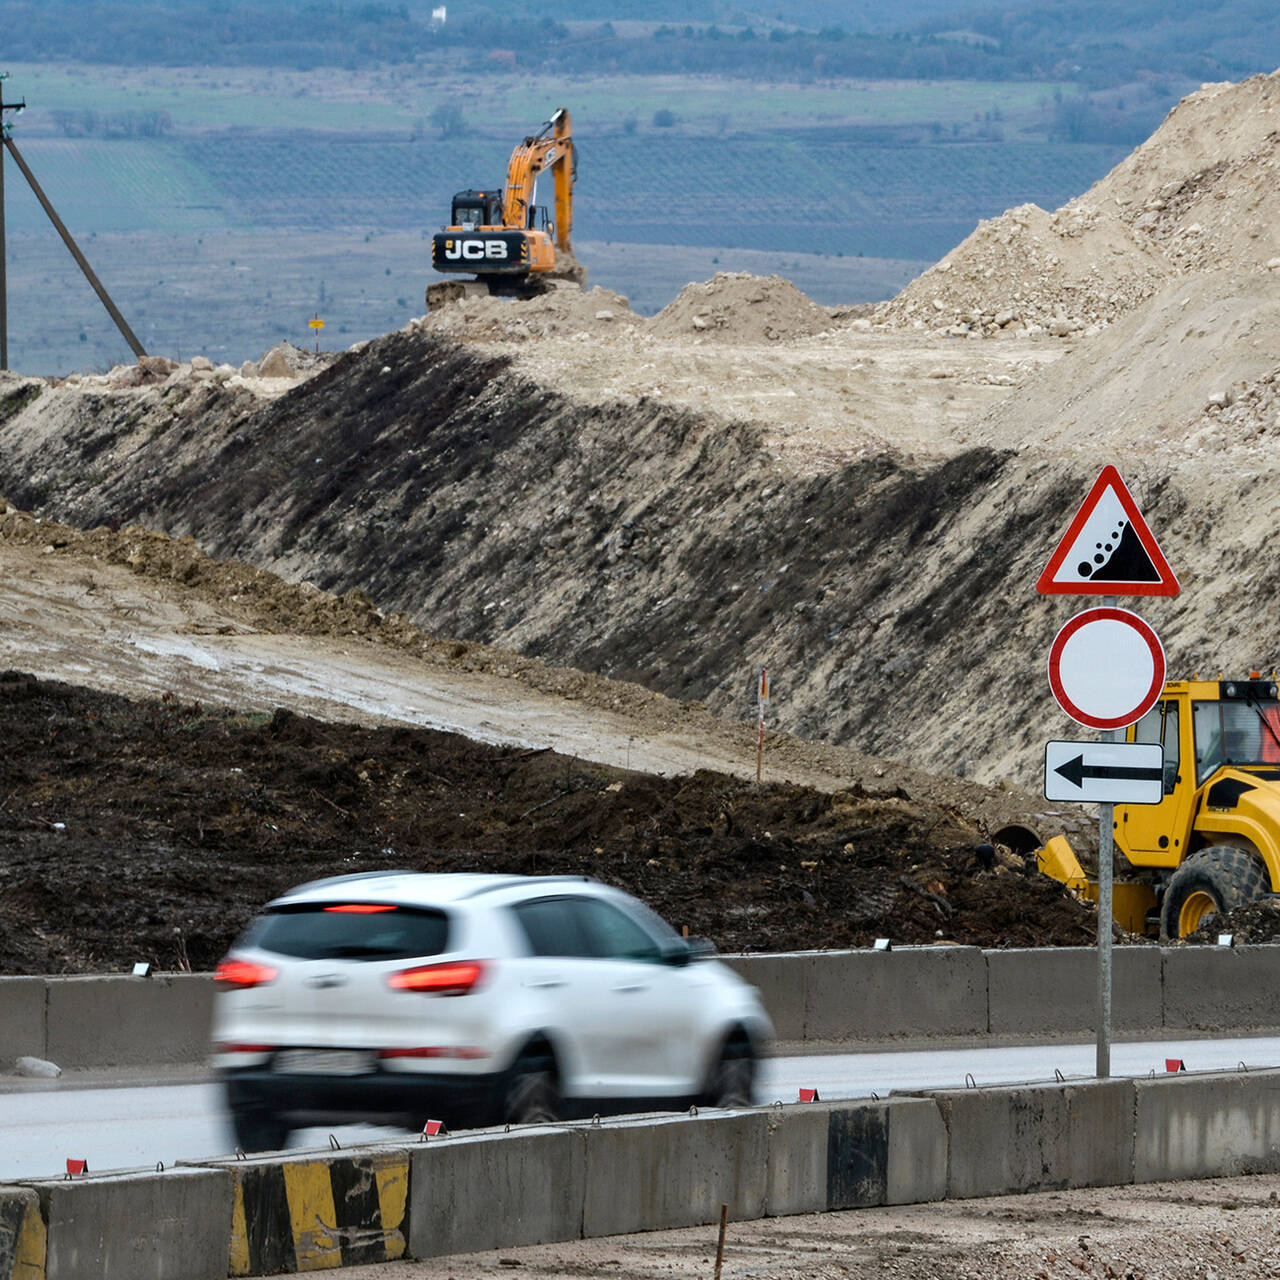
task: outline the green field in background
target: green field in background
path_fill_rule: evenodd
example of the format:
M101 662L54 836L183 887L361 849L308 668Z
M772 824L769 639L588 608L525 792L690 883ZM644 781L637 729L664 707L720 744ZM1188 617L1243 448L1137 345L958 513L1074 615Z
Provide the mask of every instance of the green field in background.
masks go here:
M435 138L429 116L439 105L458 105L469 130L480 136L515 140L541 123L559 106L569 107L577 127L615 132L630 118L638 129L651 130L653 113L666 108L680 117L681 128L700 132L755 132L798 128L968 124L996 113L1010 130L1036 124L1044 128L1056 91L1070 91L1056 83L925 81L760 82L745 92L743 81L713 76L542 76L511 74L476 76L423 67L401 67L359 72L226 68L116 68L17 64L10 67L9 95L24 96L30 107L17 128L50 131L53 111L165 112L179 130L260 129L309 129L357 133L420 129Z
M170 140L134 141L102 141L94 139L17 138L23 156L59 215L75 236L146 230L168 233L201 231L229 225L237 219L224 193L198 163L189 159L182 146ZM11 158L5 157L6 223L15 232L35 231L49 226L47 218Z

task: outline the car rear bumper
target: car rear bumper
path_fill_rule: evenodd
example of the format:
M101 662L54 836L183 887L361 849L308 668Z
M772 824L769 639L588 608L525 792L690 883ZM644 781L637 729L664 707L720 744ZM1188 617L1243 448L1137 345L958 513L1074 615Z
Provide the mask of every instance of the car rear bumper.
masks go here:
M276 1073L261 1067L218 1072L230 1111L271 1113L295 1128L321 1124L384 1123L420 1129L427 1119L438 1119L451 1129L491 1123L498 1112L502 1074L474 1075L376 1072L358 1076L326 1076Z

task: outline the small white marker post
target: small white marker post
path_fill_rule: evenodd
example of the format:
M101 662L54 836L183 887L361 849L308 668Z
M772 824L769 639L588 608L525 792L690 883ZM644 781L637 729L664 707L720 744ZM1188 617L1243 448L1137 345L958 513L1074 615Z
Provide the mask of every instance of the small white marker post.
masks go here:
M769 701L769 685L767 673L767 668L762 666L760 670L758 689L758 735L757 758L757 783L762 782L762 769L764 738L764 719L765 709Z

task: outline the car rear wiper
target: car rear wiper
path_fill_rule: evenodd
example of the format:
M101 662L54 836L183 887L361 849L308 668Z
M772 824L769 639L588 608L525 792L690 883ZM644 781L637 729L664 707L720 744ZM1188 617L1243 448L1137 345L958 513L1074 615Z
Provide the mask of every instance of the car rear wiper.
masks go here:
M405 953L400 947L353 944L331 946L318 954L313 958L324 959L385 957L387 958L401 956Z

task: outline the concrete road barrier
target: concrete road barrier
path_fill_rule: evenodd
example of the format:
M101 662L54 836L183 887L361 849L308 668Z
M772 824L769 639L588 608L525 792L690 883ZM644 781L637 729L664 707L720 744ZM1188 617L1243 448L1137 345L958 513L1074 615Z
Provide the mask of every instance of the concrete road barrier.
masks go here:
M947 1132L939 1109L931 1100L904 1098L868 1103L845 1103L831 1108L828 1124L826 1210L926 1202L944 1198L946 1192Z
M1163 950L1163 1020L1166 1027L1226 1032L1241 1028L1273 1028L1280 1024L1280 1011L1274 996L1280 975L1280 945L1241 947L1190 947L1170 948Z
M767 1109L738 1112L705 1112L698 1116L632 1118L577 1130L585 1139L585 1192L582 1215L582 1234L586 1238L659 1228L690 1226L718 1221L723 1203L734 1220L758 1219L766 1214L768 1181L769 1115Z
M227 1275L227 1248L232 1202L231 1177L217 1169L176 1168L158 1172L126 1172L112 1175L36 1181L24 1184L36 1191L47 1236L46 1280L219 1280Z
M1280 1070L945 1091L881 1100L637 1117L445 1136L409 1146L373 1145L348 1151L288 1153L194 1164L163 1172L35 1181L0 1190L0 1280L188 1280L333 1268L403 1257L424 1257L716 1222L723 1204L735 1221L802 1212L1280 1169Z
M90 977L50 979L47 994L47 1034L45 1052L37 1054L65 1068L174 1064L198 1061L208 1055L212 1005L212 983L207 975L173 974L147 978L119 977Z
M1097 1024L1097 951L1087 948L986 951L989 999L989 1030L992 1034L1026 1036L1077 1034L1092 1037ZM1115 1032L1157 1031L1163 1026L1162 950L1154 947L1127 947L1113 950L1112 997L1112 1027Z
M776 1036L781 1041L802 1041L807 1038L806 1015L808 1000L808 987L814 953L792 953L790 954L722 957L723 961L758 989L774 1023Z
M1096 955L1092 947L985 952L965 947L922 948L724 957L725 962L760 989L782 1043L851 1041L866 1044L979 1039L987 1035L1042 1038L1093 1034ZM0 978L0 1072L8 1070L19 1055L51 1060L66 1070L135 1065L195 1064L206 1058L213 991L209 975L172 974L153 977ZM1113 1026L1119 1033L1208 1031L1256 1033L1280 1028L1280 1015L1268 993L1280 984L1280 945L1243 947L1118 948L1114 953Z
M965 1198L1085 1186L1124 1184L1133 1181L1133 1083L1124 1079L1055 1085L936 1091L924 1095L937 1103L948 1134L946 1198Z
M46 979L37 977L0 978L0 1043L3 1047L0 1070L9 1070L17 1058L25 1056L40 1058L45 1057L46 1023Z
M1135 1148L1133 1182L1144 1182L1183 1178L1201 1178L1280 1170L1280 1071L1196 1075L1182 1074L1135 1080L1136 1104L1134 1115Z
M406 1219L410 1185L409 1154L405 1149L376 1146L334 1153L275 1154L236 1160L200 1162L197 1168L222 1172L229 1180L227 1230L220 1242L224 1275L241 1276L324 1269L394 1260L406 1255L408 1232Z
M987 976L984 954L977 948L950 947L942 948L906 948L884 951L813 953L806 987L805 1040L824 1041L982 1035L988 1031Z
M500 1135L494 1131L430 1140L412 1148L409 1254L416 1258L581 1238L585 1188L586 1142L580 1130L536 1126Z
M46 1280L47 1234L40 1209L38 1192L31 1188L0 1186L0 1280Z

